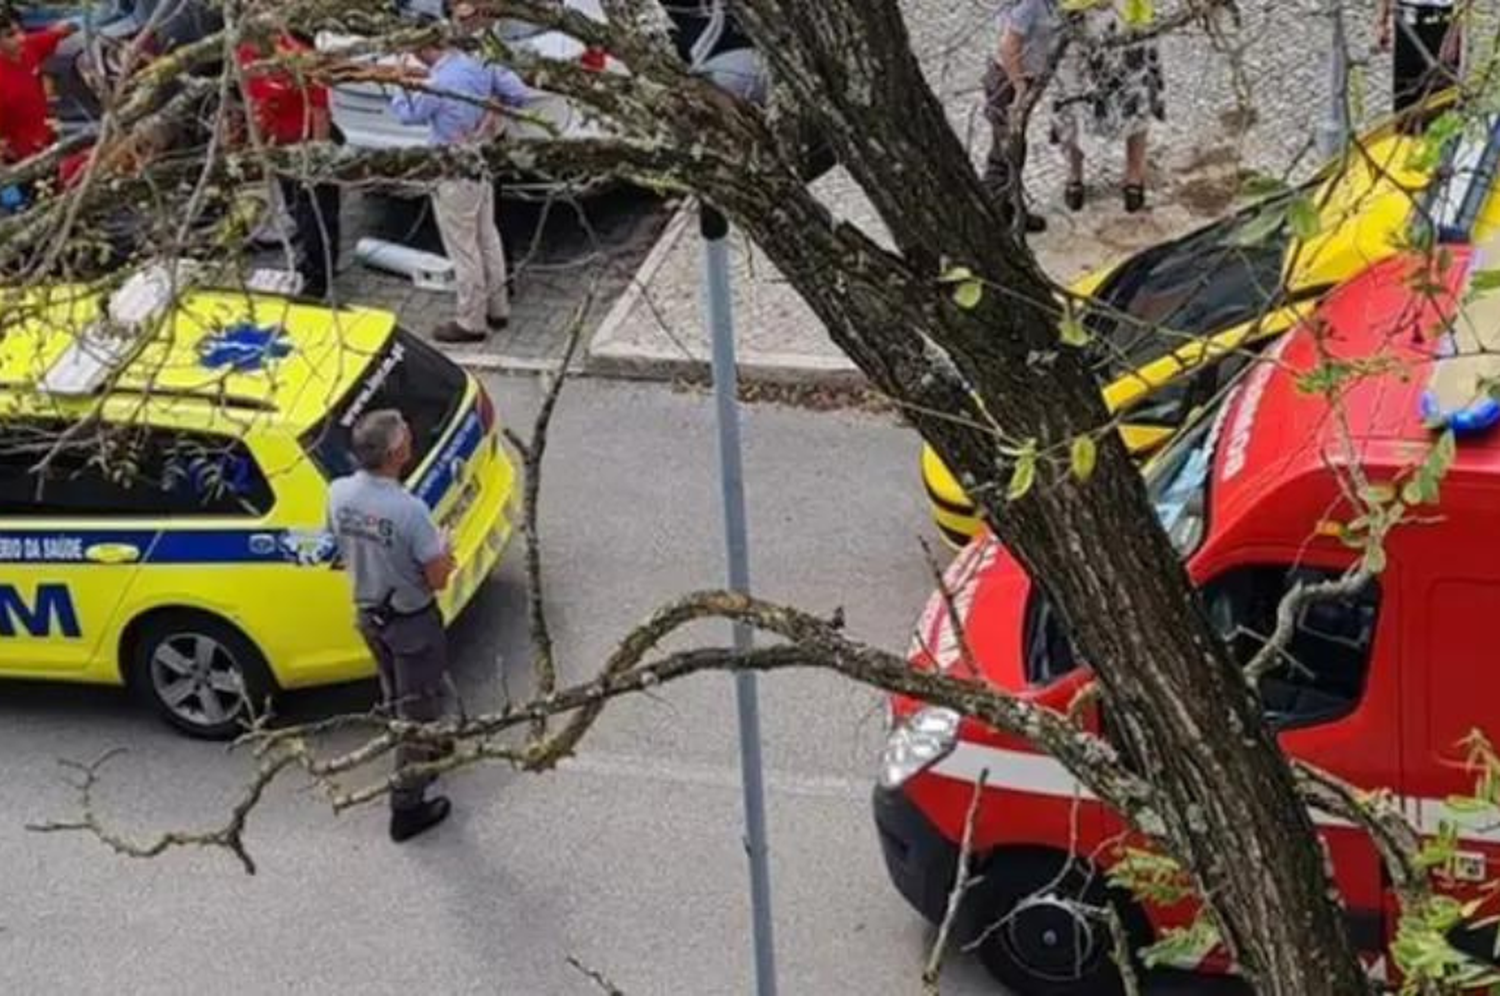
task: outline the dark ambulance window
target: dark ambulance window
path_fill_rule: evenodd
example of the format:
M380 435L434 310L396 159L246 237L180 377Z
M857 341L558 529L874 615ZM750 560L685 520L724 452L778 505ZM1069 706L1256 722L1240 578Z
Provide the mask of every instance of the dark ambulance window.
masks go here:
M1302 610L1279 665L1261 679L1260 693L1269 722L1280 728L1305 726L1330 721L1352 712L1363 694L1372 654L1380 596L1378 585L1372 581L1355 597L1315 602ZM1240 665L1248 664L1274 631L1280 599L1298 582L1314 583L1339 577L1338 573L1281 566L1259 566L1234 569L1206 586L1202 595L1212 623Z
M23 420L0 422L0 516L83 517L264 516L273 505L275 493L244 442L230 437L138 426L77 425L56 420Z
M436 446L462 402L467 384L463 370L416 337L399 329L367 366L362 376L322 421L302 436L303 446L323 473L331 479L352 474L358 467L349 442L353 427L365 413L390 407L402 412L413 433L413 469Z

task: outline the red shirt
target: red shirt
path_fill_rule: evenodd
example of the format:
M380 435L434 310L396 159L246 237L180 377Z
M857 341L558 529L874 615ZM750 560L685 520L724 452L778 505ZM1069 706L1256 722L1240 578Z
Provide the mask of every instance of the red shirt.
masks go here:
M17 162L39 153L54 143L55 134L48 119L48 99L42 77L42 65L67 34L62 30L50 29L24 36L19 53L13 58L0 53L0 139L5 145L0 151L0 161Z
M297 144L313 137L312 121L314 111L326 112L329 105L327 88L282 69L265 67L246 71L246 88L256 126L264 140L276 145ZM281 35L276 42L276 55L292 55L313 51L310 46L289 35ZM267 57L255 43L240 44L236 56L241 67L246 67Z

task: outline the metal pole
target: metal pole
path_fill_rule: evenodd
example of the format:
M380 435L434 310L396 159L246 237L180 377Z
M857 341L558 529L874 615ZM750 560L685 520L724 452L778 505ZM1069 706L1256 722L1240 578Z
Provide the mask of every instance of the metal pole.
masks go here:
M1325 159L1331 159L1343 153L1349 137L1350 127L1347 117L1348 56L1342 6L1342 0L1329 0L1330 6L1332 45L1329 60L1329 87L1327 115L1317 128L1316 141L1318 150Z
M704 244L706 308L712 345L712 365L727 561L728 588L738 592L749 592L748 544L741 458L727 219L705 204L700 209L700 226ZM772 917L757 684L754 673L740 672L734 675L738 717L746 850L749 861L757 996L776 996ZM753 644L750 627L737 622L733 627L733 645L737 651L748 651Z

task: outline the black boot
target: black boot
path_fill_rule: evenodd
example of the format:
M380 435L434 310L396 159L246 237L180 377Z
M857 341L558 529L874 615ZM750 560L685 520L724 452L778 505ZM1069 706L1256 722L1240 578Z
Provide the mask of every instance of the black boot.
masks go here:
M390 837L395 842L400 843L418 835L446 819L451 812L451 803L447 797L438 796L414 807L392 810L390 822Z

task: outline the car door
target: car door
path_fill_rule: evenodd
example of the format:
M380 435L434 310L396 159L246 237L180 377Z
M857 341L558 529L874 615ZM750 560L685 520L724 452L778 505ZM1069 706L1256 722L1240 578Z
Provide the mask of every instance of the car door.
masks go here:
M1424 666L1411 669L1404 694L1405 724L1402 792L1406 811L1430 841L1448 823L1456 830L1456 846L1436 882L1440 889L1466 899L1480 897L1486 884L1500 877L1500 813L1493 807L1449 806L1449 800L1480 795L1484 766L1476 763L1482 743L1500 744L1500 705L1493 693L1497 659L1494 641L1487 636L1495 619L1500 618L1500 578L1496 578L1490 541L1445 545L1440 564L1435 558L1418 586L1422 626L1413 627L1406 640L1413 658ZM1490 516L1491 526L1500 525L1500 516Z
M1260 680L1259 690L1267 717L1286 753L1365 789L1396 789L1400 760L1400 599L1394 568L1354 596L1319 601L1303 608L1279 663ZM1298 555L1291 551L1242 563L1221 572L1203 588L1210 619L1242 665L1253 659L1275 627L1277 607L1293 585L1331 579L1343 575L1343 567L1316 568L1297 563ZM1355 942L1366 952L1384 947L1384 878L1379 855L1366 834L1343 821L1315 812L1345 901Z
M149 516L129 516L120 499L120 482L112 479L95 433L69 433L70 422L20 419L0 423L0 673L34 677L84 668L92 660L121 600L135 580L139 566L161 529Z

